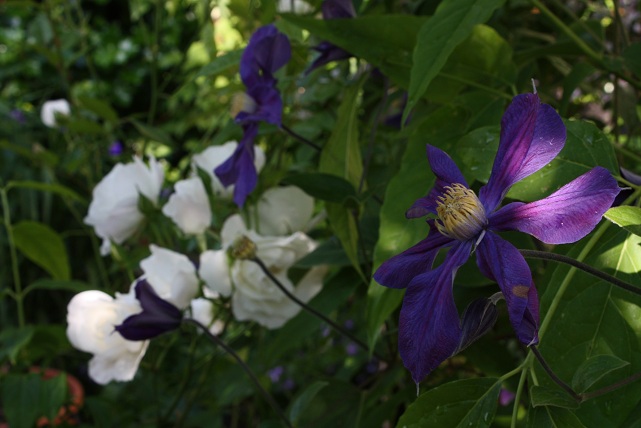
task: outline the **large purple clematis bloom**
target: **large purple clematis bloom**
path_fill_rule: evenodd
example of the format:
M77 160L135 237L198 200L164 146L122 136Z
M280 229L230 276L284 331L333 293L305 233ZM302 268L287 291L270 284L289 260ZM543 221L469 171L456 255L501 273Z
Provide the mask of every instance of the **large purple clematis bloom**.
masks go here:
M304 74L307 74L315 69L331 62L350 58L352 55L348 52L326 41L324 41L312 48L321 54L312 62ZM321 7L323 19L327 20L332 19L342 19L355 17L356 13L353 6L352 0L325 0Z
M140 313L129 316L120 325L115 326L115 330L119 332L125 339L134 341L147 340L169 331L177 329L180 325L182 321L182 313L176 306L160 298L148 282L144 279L139 279L135 286L135 296L139 301L143 311Z
M234 195L234 202L242 208L247 197L257 185L257 172L253 163L254 155L254 140L257 134L259 121L281 126L282 108L282 102L274 73L289 62L291 55L291 47L288 38L277 30L272 24L260 28L253 34L241 57L240 68L241 79L247 88L246 93L240 94L235 98L232 110L236 122L243 126L243 138L230 158L214 170L223 185L228 186L235 184Z
M437 182L427 196L416 201L406 214L409 219L432 214L437 218L427 220L430 230L426 239L382 264L373 277L378 283L391 288L407 288L399 319L399 351L404 363L417 383L459 349L464 337L452 293L452 286L456 270L465 263L472 251L476 252L477 264L482 274L498 283L506 301L510 319L519 340L527 346L538 343L538 298L529 267L523 257L513 245L498 236L495 232L514 230L525 232L549 244L573 243L592 231L619 192L616 181L605 168L597 167L577 178L544 199L530 203L514 202L499 208L500 203L512 185L542 168L560 152L565 143L566 131L561 118L549 105L542 104L535 93L516 96L502 118L500 143L488 183L481 188L477 197L451 158L443 150L427 145L427 156ZM432 266L440 249L448 249L443 263L437 267Z

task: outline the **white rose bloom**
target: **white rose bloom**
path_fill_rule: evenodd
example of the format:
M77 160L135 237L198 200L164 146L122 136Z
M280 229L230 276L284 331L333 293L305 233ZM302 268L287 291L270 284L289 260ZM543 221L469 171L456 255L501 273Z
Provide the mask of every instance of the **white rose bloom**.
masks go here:
M164 173L159 163L152 157L149 162L149 166L145 165L139 157L134 157L134 162L127 164L118 163L98 184L93 190L93 197L88 214L83 221L87 224L93 226L96 234L103 239L101 254L106 255L109 251L109 241L120 244L133 235L143 220L143 215L138 208L139 193L143 195L153 203L157 203L164 177Z
M197 167L205 171L210 175L213 192L218 196L228 198L232 198L235 186L224 187L214 172L215 169L226 161L232 155L238 144L236 141L231 141L222 145L209 147L202 152L193 156L192 159L194 170L195 171ZM254 146L255 153L254 164L258 174L265 164L265 154L260 147Z
M277 7L278 12L283 13L287 12L296 13L310 13L313 9L310 4L304 1L300 0L279 0Z
M57 127L56 114L68 116L71 112L70 105L68 101L64 99L59 99L55 100L46 101L42 106L41 111L41 121L48 127Z
M215 307L210 300L203 298L198 298L191 301L191 312L192 318L208 328L213 335L218 335L224 330L224 324L221 320L216 320Z
M232 288L227 253L225 250L208 250L200 254L200 262L198 274L205 284L208 289L221 295L227 297L231 295Z
M162 210L163 214L172 219L181 230L186 234L198 235L203 233L210 225L212 215L208 197L205 187L199 177L194 177L189 179L178 181L175 185L175 192L170 197L167 203Z
M229 247L235 240L244 235L255 243L257 256L261 259L273 275L282 283L284 287L302 301L307 302L321 290L326 267L313 267L295 286L287 276L289 268L301 258L311 252L316 246L315 242L302 232L296 232L286 237L262 236L253 231L247 229L239 215L235 215L227 219L221 232L224 247ZM237 260L232 263L231 275L234 288L232 299L232 311L238 321L253 320L270 329L279 328L301 310L300 306L289 298L267 277L256 263L246 260Z
M100 384L106 384L113 380L126 381L133 379L139 364L145 353L148 345L148 341L128 341L115 331L115 326L120 324L129 316L140 312L141 308L139 303L132 294L116 294L116 298L97 290L92 290L79 293L72 298L67 309L67 336L74 347L80 350L94 354L89 363L89 375L96 382Z
M250 217L257 218L257 223L254 227L261 235L278 236L288 235L297 231L305 231L312 216L314 208L314 199L295 186L285 186L268 189L260 198L255 209L258 215Z
M182 310L189 306L191 300L197 295L199 288L199 281L196 275L196 269L194 265L185 255L163 248L151 244L150 249L152 254L140 262L140 266L144 272L147 280L159 297L171 303Z

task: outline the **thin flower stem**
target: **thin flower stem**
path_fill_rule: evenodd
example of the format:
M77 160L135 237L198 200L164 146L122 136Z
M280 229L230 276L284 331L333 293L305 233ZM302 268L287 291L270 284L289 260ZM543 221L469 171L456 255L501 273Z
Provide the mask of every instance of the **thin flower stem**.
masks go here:
M585 272L634 294L641 295L641 288L637 287L579 261L564 255L534 250L519 249L520 253L526 258L542 259L554 261L567 264L582 270Z
M522 394L526 379L529 369L525 368L524 369L521 374L517 388L515 396L513 409L510 428L516 428L516 423L518 414L520 399ZM523 365L525 367L528 362L526 358Z
M7 195L7 189L1 187L0 192L1 202L4 214L3 219L7 234L7 240L10 248L11 262L15 289L13 295L17 305L18 324L20 328L24 327L25 321L23 302L23 295L19 270L18 261L11 220L10 208Z
M551 379L556 383L578 402L582 402L582 397L578 394L567 384L556 375L547 363L544 358L539 351L537 347L533 345L529 347L529 348Z
M358 345L367 352L369 353L370 349L366 344L336 323L324 315L300 300L289 291L283 285L269 270L261 259L255 256L255 257L248 259L258 264L263 272L285 295L307 311L324 321L340 333L345 336ZM386 359L373 352L374 356L381 360L386 361Z
M186 318L182 321L193 324L200 328L214 343L224 349L229 355L233 357L250 378L272 408L276 411L283 421L289 428L293 428L293 426L273 397L263 388L258 379L244 361L240 357L237 353L218 337L210 332L208 328L194 319Z
M289 135L294 138L306 144L311 147L317 151L322 151L322 148L316 144L306 138L295 132L284 124L281 124L281 129Z
M595 391L589 393L585 393L581 394L583 401L598 397L605 394L613 391L635 381L641 378L641 371L631 376L611 385L607 386Z

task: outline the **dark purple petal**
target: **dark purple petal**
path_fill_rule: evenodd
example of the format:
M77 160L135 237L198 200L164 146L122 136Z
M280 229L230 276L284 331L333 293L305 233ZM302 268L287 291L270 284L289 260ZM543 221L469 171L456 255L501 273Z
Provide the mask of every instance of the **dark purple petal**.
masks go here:
M254 140L258 131L258 126L255 122L244 127L244 135L234 152L225 162L217 167L214 172L221 182L226 187L235 184L233 201L240 207L242 207L247 197L257 185L257 172L254 163Z
M422 198L418 199L406 213L406 218L415 218L422 217L428 214L436 214L437 198L443 194L446 186L450 186L455 183L459 183L467 187L469 187L464 177L454 162L449 155L440 149L427 144L427 156L432 171L436 177L435 183L428 195Z
M499 147L488 183L480 190L479 197L488 213L493 212L513 184L539 170L553 159L563 148L566 138L566 129L560 117L553 108L546 104L542 104L536 94L523 94L515 97L503 116L501 126L501 133Z
M249 88L257 84L275 84L275 79L272 74L286 64L291 57L291 47L288 38L277 30L275 26L271 24L260 28L252 35L242 55L240 65L240 71L241 79L245 85Z
M442 265L431 271L417 276L409 285L403 300L399 321L399 351L405 367L409 369L415 382L419 382L455 352L460 342L461 332L459 317L453 297L452 290L453 279L457 268L464 264L469 256L471 248L471 242L458 242L448 253Z
M609 209L620 190L615 180L606 168L596 167L567 184L551 195L541 200L525 204L521 203L512 203L500 209L490 217L489 224L491 228L498 230L517 230L527 233L548 244L562 244L576 242L591 232L601 219L604 213Z
M355 10L353 6L352 0L325 0L321 7L323 19L349 18L353 18L356 14Z
M494 325L498 317L498 311L496 307L495 302L490 299L484 298L473 300L464 311L461 323L461 338L456 353L460 352L489 331Z
M322 66L331 62L338 61L350 58L352 55L348 52L328 42L325 41L312 48L321 54L312 62L305 72L306 75L317 68Z
M122 154L124 150L124 147L121 141L115 141L109 146L108 153L111 156L117 156Z
M126 339L136 341L151 339L166 332L177 329L180 325L182 320L182 313L176 306L160 298L144 278L137 282L135 289L135 294L140 303L143 310L141 313L129 316L119 325L114 328Z
M252 112L240 112L235 118L235 122L240 123L257 122L262 121L280 126L282 117L282 101L278 89L274 86L259 84L252 87L248 88L247 94L253 99L256 104L256 110Z
M505 298L507 304L510 320L519 340L527 346L538 343L538 325L539 321L538 308L538 297L533 283L530 269L523 257L513 245L491 232L487 232L485 236L477 247L477 263L482 273L489 278L498 283Z
M385 261L377 270L374 275L374 279L380 284L390 288L405 288L417 276L431 270L435 257L440 249L454 242L452 239L443 235L437 231L434 225L434 219L427 222L430 226L430 231L428 236L417 244L401 253Z

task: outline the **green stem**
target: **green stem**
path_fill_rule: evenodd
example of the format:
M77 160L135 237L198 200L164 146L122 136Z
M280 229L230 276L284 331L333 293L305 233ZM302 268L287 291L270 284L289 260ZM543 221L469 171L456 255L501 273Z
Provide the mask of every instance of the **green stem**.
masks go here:
M152 125L154 121L156 113L158 97L158 59L160 40L160 29L162 22L162 16L163 0L156 0L155 5L155 9L152 46L151 47L152 57L151 72L150 76L151 80L151 97L150 106L147 119L147 124Z
M518 415L519 405L525 382L529 369L524 369L521 374L517 389L515 396L513 409L511 423L511 428L516 428L516 423ZM524 368L527 362L527 358L522 365Z
M495 89L464 78L458 76L439 73L438 76L444 78L462 83L475 88L495 95L508 100L512 100L512 95L503 92Z
M4 223L7 233L7 238L10 249L12 269L15 291L14 296L17 306L18 324L20 328L24 327L25 321L23 302L23 295L18 263L17 254L13 234L11 219L10 208L7 195L7 190L3 187L0 191L0 195L4 214Z

